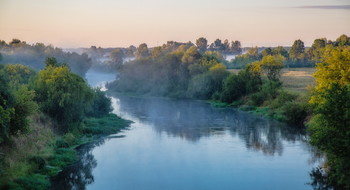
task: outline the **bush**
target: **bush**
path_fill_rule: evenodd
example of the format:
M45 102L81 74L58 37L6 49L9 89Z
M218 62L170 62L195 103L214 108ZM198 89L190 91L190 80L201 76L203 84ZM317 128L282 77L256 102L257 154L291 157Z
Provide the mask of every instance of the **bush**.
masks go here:
M291 124L300 125L298 126L303 126L305 120L308 114L307 108L307 104L301 103L289 102L285 104L282 109L285 116L287 122Z
M106 115L112 111L113 110L111 104L111 98L107 97L105 93L106 92L101 91L101 89L100 88L96 88L95 90L94 88L94 97L92 105L90 110L88 111L87 116L92 117L102 117Z

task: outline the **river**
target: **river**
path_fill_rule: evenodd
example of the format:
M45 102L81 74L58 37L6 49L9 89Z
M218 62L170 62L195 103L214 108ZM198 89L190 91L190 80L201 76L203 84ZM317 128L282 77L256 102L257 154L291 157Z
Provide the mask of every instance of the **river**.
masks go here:
M275 189L292 190L313 189L307 184L311 181L309 173L318 163L312 148L307 144L307 137L304 131L288 125L266 119L233 109L214 108L205 102L189 100L179 100L156 98L138 98L111 94L113 105L113 112L124 118L134 122L129 129L80 148L81 157L80 161L64 170L55 182L55 189L81 189L98 190L103 189L142 190L195 189L206 190L235 189L246 190L266 189L271 190ZM90 72L87 76L89 83L95 86L114 79L114 75L104 75Z

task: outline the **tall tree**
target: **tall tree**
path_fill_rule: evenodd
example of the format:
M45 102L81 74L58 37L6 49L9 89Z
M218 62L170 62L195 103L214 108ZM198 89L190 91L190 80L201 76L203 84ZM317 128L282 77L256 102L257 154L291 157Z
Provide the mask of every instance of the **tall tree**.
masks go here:
M300 60L302 57L305 51L305 49L304 42L299 39L300 40L295 40L291 48L289 53L289 57L293 60Z
M140 44L136 51L135 55L138 59L146 57L150 55L148 47L146 43L141 43L143 44Z
M241 54L242 50L241 46L241 42L236 40L237 41L232 41L231 44L231 52L234 54Z
M202 37L198 38L196 41L196 45L200 52L203 53L207 50L208 42L206 38Z

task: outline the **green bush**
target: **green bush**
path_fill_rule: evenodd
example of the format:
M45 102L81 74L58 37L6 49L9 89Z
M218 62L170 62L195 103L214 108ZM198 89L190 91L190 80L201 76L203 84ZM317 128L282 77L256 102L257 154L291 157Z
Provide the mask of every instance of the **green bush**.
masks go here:
M287 122L291 124L300 125L298 126L303 126L305 120L308 114L307 108L307 104L303 103L289 102L285 104L282 109Z

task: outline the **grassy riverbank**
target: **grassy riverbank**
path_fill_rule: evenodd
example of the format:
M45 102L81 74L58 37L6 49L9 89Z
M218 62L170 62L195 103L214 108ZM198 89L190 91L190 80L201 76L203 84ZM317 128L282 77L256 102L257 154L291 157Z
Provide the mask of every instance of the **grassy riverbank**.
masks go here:
M17 136L9 144L1 146L0 150L7 153L1 156L1 172L0 185L1 189L47 189L50 185L50 177L57 175L64 167L75 162L78 158L76 148L80 145L91 142L102 136L117 133L129 126L130 122L119 117L114 114L110 114L100 118L86 118L83 123L80 129L66 134L60 134L54 129L58 126L48 117L42 114L31 117L31 130L29 133Z

